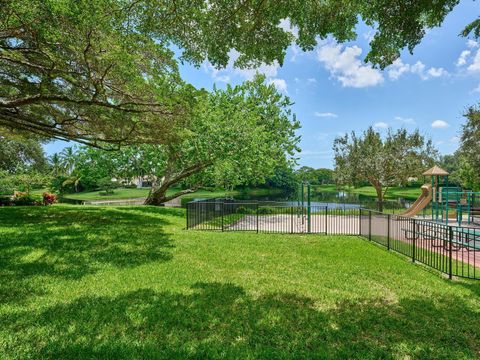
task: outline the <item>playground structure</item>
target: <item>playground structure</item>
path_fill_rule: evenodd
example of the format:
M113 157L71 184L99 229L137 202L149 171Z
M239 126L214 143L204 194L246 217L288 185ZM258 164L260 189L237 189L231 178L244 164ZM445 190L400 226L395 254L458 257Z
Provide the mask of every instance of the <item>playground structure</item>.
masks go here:
M480 193L469 190L464 190L458 187L449 186L448 172L437 166L435 166L423 173L425 179L428 175L431 179L431 183L427 183L421 187L422 194L409 209L402 214L404 217L413 217L419 215L423 210L423 218L428 218L426 208L431 205L430 212L432 221L445 223L447 226L449 223L456 223L460 226L467 225L475 225L480 214Z

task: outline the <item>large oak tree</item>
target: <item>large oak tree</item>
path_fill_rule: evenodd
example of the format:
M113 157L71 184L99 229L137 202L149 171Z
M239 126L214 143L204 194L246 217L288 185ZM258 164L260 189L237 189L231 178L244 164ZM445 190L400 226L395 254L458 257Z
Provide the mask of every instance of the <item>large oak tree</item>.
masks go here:
M356 38L355 27L361 19L376 29L366 60L383 68L393 62L404 48L412 51L428 29L440 25L459 0L420 1L406 0L293 0L175 0L0 0L0 126L32 132L53 138L70 139L96 146L136 143L169 143L174 126L182 123L191 107L190 90L179 78L176 59L172 49L179 49L180 59L198 65L207 60L219 68L228 64L230 51L235 49L240 55L236 61L236 66L253 66L263 63L283 62L287 47L293 42L306 51L314 48L318 40L330 35L340 42ZM298 37L278 25L286 19L298 29ZM479 34L479 21L474 21L463 33Z
M106 176L129 179L139 176L148 177L152 182L152 188L145 204L158 205L187 193L193 192L206 184L216 184L227 188L242 184L262 183L267 178L272 175L277 167L291 161L291 156L297 149L299 138L294 134L299 125L291 111L289 99L277 91L274 86L264 84L264 77L259 76L254 79L234 87L228 86L226 90L215 89L212 93L201 91L197 93L197 103L184 127L177 129L177 137L168 144L162 145L142 145L126 146L117 151L107 151L84 148L76 155L81 161L81 166L76 166L77 170L81 168ZM167 191L178 187L181 183L185 189L174 192Z

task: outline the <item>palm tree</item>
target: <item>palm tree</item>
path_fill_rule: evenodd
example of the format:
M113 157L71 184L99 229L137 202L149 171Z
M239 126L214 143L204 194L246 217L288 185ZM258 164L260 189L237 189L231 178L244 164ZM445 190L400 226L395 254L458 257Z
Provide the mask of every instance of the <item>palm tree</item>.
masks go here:
M64 173L65 173L65 168L63 164L62 160L58 153L54 153L49 159L52 171L52 174L56 177Z
M60 156L61 162L63 166L69 175L74 171L76 158L74 149L71 147L67 147L61 151Z

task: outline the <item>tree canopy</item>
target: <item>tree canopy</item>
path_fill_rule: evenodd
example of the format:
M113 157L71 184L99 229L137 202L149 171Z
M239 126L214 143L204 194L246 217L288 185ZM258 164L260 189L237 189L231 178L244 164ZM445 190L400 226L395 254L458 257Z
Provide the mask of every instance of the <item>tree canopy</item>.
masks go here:
M212 93L204 92L199 95L191 116L182 127L176 128L177 136L175 140L166 145L152 145L148 144L125 146L117 151L107 151L86 147L80 148L77 152L73 175L83 181L108 177L120 179L129 179L146 176L152 183L152 189L146 203L157 205L186 193L191 192L206 184L214 184L229 188L243 184L263 183L280 166L289 163L299 140L295 133L299 125L291 111L289 99L278 92L273 85L266 85L261 75L236 87L229 86L224 90L215 89ZM181 191L167 196L167 190L181 184L185 187Z
M302 166L295 172L300 181L307 182L312 185L316 185L333 184L334 182L334 171L330 169L324 168L315 169L311 167L307 166Z
M239 53L235 66L249 67L265 63L282 62L287 48L293 42L305 51L313 49L318 40L331 36L339 42L356 38L355 27L361 19L376 29L366 60L383 68L393 62L404 48L412 51L428 29L440 25L459 0L419 1L391 0L362 1L358 0L298 1L257 0L249 1L200 0L190 1L148 0L8 0L3 0L0 7L0 126L31 132L52 138L69 139L96 146L142 143L168 144L176 134L172 130L186 119L196 92L181 80L177 68L178 61L187 61L198 66L207 59L216 67L227 66L232 49ZM286 20L299 31L297 36L280 24ZM473 23L463 33L478 34ZM179 49L180 57L176 58L173 49Z
M461 184L467 188L476 190L480 190L480 177L479 173L480 165L480 108L477 106L470 106L464 115L467 121L462 128L462 133L460 139L460 146L457 160L459 164L459 176Z
M11 174L28 171L44 171L47 165L47 161L41 144L37 139L13 138L9 138L0 136L0 171Z
M437 156L437 152L433 147L431 140L426 140L417 130L409 134L406 129L389 130L385 137L371 127L359 136L355 132L335 139L333 147L335 154L335 175L338 183L344 185L355 185L362 181L368 181L376 190L380 212L382 208L382 204L385 194L389 187L396 185L404 185L410 177L419 176L424 170L433 165L433 161Z

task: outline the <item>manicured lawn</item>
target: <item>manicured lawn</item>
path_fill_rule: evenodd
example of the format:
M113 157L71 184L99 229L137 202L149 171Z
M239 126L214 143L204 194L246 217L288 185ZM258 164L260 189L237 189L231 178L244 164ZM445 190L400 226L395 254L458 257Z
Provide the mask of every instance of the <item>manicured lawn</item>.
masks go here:
M393 187L387 190L386 198L401 198L416 199L421 193L420 187L417 188L413 187ZM346 186L345 191L346 191L363 195L376 197L376 193L375 189L371 186L364 186L359 188L347 187ZM322 185L320 186L315 186L315 191L322 192L338 192L338 188L334 185Z
M73 194L67 194L65 197L72 199L87 201L106 200L104 201L113 200L118 200L138 198L145 198L148 194L150 188L136 188L132 189L120 188L119 189L115 189L113 194L106 195L103 191L84 192ZM212 197L233 196L240 194L242 191L232 191L226 192L223 190L218 190L212 191L200 189L194 193L183 196L186 198L200 198L204 197L208 198ZM250 195L264 195L274 192L280 192L280 190L260 189L253 189L248 191ZM180 190L178 189L173 189L168 191L168 195Z
M480 357L480 283L460 280L450 282L439 275L357 237L330 237L314 235L288 235L184 231L185 214L182 209L142 207L120 207L55 206L29 208L13 207L0 209L0 352L2 359L79 358L117 359L178 358L367 358L474 359Z
M102 191L83 192L72 194L68 194L64 196L71 199L88 201L103 200L117 200L137 198L144 198L148 195L149 189L147 188L131 188L133 189L125 188L118 188L120 189L115 189L113 194L109 194L107 195Z

